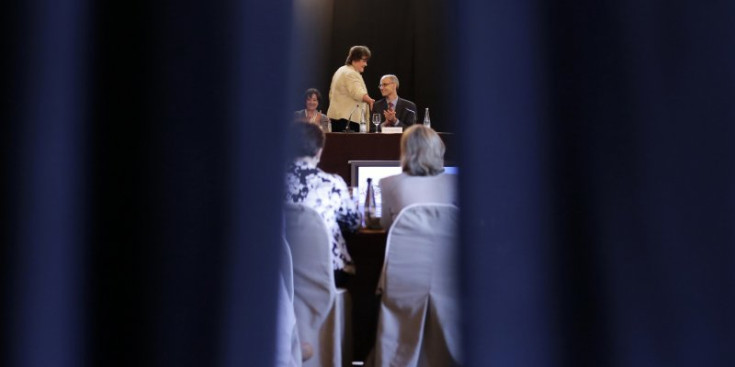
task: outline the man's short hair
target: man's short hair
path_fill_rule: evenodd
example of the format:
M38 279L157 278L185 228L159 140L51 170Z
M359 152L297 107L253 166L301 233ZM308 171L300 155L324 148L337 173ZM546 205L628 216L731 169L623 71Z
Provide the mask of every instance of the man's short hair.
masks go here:
M403 171L412 176L433 176L444 172L444 161L445 145L439 136L433 129L420 125L411 125L403 134L401 138L401 166Z
M396 85L396 89L398 89L400 84L398 79L396 75L392 74L386 74L381 77L381 81L383 79L389 79Z
M350 48L345 64L347 65L351 65L353 61L358 61L364 58L370 59L371 53L367 46L358 45Z
M315 157L319 151L324 147L325 135L321 128L316 124L305 122L294 122L290 127L290 139L293 149L293 158L304 157Z

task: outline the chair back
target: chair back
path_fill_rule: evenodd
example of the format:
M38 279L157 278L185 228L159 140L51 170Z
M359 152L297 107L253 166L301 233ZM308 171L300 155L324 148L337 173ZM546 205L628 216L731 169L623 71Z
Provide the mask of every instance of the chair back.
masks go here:
M331 259L331 236L323 219L315 209L299 204L287 204L285 208L286 226L286 240L289 245L293 259L293 280L296 297L309 300L310 305L315 313L322 315L326 314L335 295L334 274Z
M278 319L276 354L276 366L291 367L302 366L302 361L301 344L299 338L294 306L293 271L291 256L289 247L284 236L281 242L281 264L279 282Z
M351 339L349 335L349 310L351 306L348 293L344 290L335 287L331 250L332 246L331 235L324 220L316 210L300 204L286 204L284 208L286 236L293 260L294 305L301 341L313 344L314 356L303 364L306 366L326 366L343 365L343 359L351 358L350 347Z
M293 260L290 248L284 234L281 242L282 246L281 257L280 256L281 262L280 272L283 278L286 291L290 301L293 302L294 295L293 272Z
M409 205L400 212L389 231L386 247L386 255L380 285L382 295L376 349L376 366L426 366L433 365L444 366L459 365L461 361L460 353L459 302L457 267L458 253L458 231L459 210L455 205L430 203Z

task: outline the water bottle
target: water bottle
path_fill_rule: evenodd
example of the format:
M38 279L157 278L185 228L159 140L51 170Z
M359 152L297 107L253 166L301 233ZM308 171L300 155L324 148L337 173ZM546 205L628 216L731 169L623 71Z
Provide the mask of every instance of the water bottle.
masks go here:
M365 120L365 113L363 109L361 109L360 119L359 128L359 132L362 133L367 133L367 124Z
M423 121L423 125L430 128L431 126L431 124L429 112L429 110L428 106L425 110L424 120Z
M374 190L372 183L372 178L367 178L367 189L364 207L364 217L365 223L368 228L373 228L375 225L376 216L375 218L377 208Z

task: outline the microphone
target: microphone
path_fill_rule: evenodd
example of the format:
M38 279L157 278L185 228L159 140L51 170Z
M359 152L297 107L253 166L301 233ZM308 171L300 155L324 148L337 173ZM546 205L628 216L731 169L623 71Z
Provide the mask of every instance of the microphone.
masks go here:
M413 114L413 118L412 123L411 125L416 123L416 112L408 108L405 108L405 110Z
M349 132L350 129L349 129L351 121L351 117L356 110L360 107L360 104L357 104L356 106L351 112L347 120L346 126L344 132Z
M365 103L362 103L360 109L360 124L359 122L360 128L360 132L369 132L369 126L365 125L366 124L365 117L366 114L364 113L366 112L365 107L366 109ZM363 131L363 126L366 126L366 131Z

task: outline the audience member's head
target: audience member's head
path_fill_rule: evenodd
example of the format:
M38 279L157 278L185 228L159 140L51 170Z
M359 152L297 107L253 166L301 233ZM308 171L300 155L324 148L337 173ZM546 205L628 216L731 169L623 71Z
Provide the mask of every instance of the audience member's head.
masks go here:
M445 145L439 136L433 129L420 125L412 125L403 134L401 140L401 165L403 171L412 176L433 176L444 172L444 161Z
M322 100L322 96L318 89L314 88L308 88L305 93L305 97L306 109L310 111L316 110Z
M293 150L293 158L304 157L318 157L324 145L325 139L325 134L318 125L305 122L294 122L290 127L290 133Z
M351 65L353 61L358 61L363 59L369 59L371 56L371 52L367 46L357 45L359 46L354 46L350 48L345 64L347 65Z

